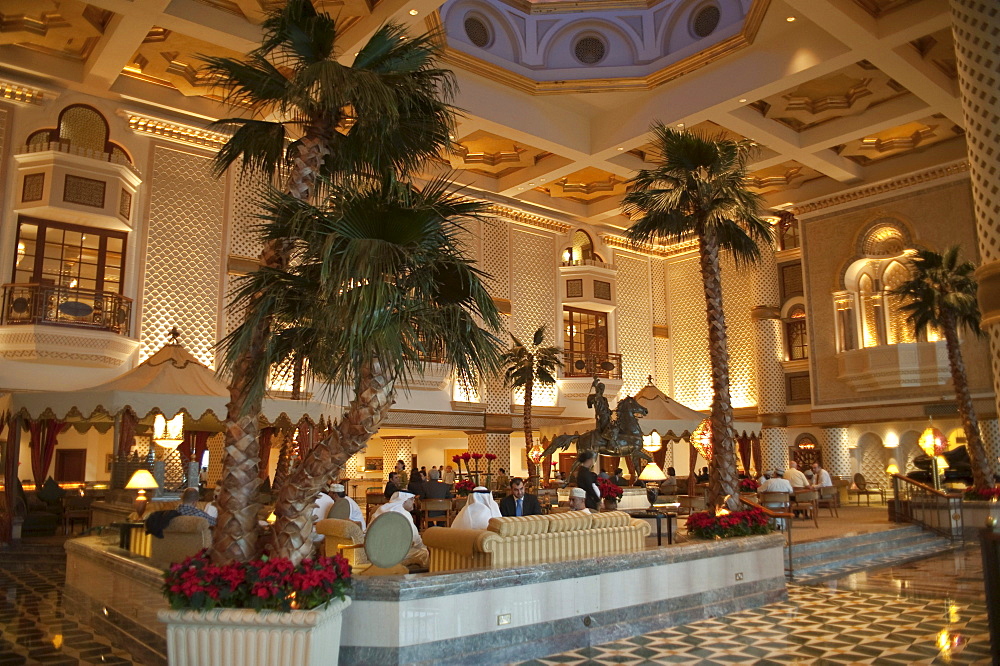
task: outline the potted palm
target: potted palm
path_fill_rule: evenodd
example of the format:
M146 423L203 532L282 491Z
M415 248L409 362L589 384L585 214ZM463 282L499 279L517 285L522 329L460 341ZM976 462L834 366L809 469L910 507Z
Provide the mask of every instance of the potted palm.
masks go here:
M352 602L346 594L350 586L351 569L345 558L339 555L304 560L295 565L286 558L263 558L245 562L233 561L220 566L213 564L210 552L206 549L180 563L174 563L164 575L164 592L172 609L158 612L158 618L167 624L167 649L169 665L194 664L210 666L232 663L233 654L219 646L240 647L240 666L270 666L278 653L302 666L336 665L338 661L342 612Z

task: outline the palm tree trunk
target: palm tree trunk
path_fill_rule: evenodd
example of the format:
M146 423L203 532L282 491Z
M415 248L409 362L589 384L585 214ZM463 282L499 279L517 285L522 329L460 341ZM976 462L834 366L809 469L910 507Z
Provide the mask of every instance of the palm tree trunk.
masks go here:
M376 359L363 367L358 393L341 420L327 436L313 447L299 463L277 495L274 510L276 518L273 528L272 556L290 558L296 564L311 556L314 547L311 538L313 521L312 508L318 494L339 472L351 456L365 447L368 440L378 429L394 402L394 378L388 374Z
M287 435L283 434L276 465L274 477L272 481L272 493L276 493L287 481L290 464L290 457L291 453L290 446L290 439Z
M729 386L729 360L719 257L719 242L712 229L702 231L699 240L699 256L705 294L712 376L711 381L713 396L711 407L711 416L713 447L708 501L711 506L720 506L728 495L727 507L730 511L739 509L738 481L735 446L733 436L733 418Z
M966 436L968 452L972 463L973 482L976 489L984 489L992 486L993 473L982 441L974 406L969 388L954 317L945 316L942 322L953 383L960 416Z
M229 389L230 401L227 405L222 487L219 498L219 516L213 534L212 554L215 562L221 564L232 560L247 561L258 556L257 505L252 502L260 481L258 474L260 455L258 439L260 404L248 404L249 385L252 380L248 371L252 360L260 356L270 335L270 323L265 321L254 333L250 346L234 365ZM323 160L329 153L329 145L321 128L311 127L297 146L297 152L288 178L287 189L296 198L307 200L313 193ZM276 239L265 244L260 257L261 266L284 270L290 258L290 248L284 240Z

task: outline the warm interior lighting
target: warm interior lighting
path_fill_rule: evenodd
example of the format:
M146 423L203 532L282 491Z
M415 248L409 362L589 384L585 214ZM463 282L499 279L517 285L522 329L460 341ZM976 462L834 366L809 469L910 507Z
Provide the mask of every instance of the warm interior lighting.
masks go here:
M933 457L941 455L947 449L947 441L940 430L932 426L928 426L922 433L918 441L918 445L925 454Z
M639 480L645 482L661 482L666 479L666 476L661 468L654 462L646 464L639 476Z
M417 16L419 13L420 12L416 9L412 9L408 11L411 16Z
M662 441L658 432L654 430L650 435L643 436L643 449L648 452L653 453L659 451L662 447Z
M162 414L157 414L154 419L153 440L159 446L170 449L176 449L183 441L183 423L184 425L183 413L178 413L176 416L168 421Z
M787 18L786 16L786 21L792 23L790 22L794 22L796 19L796 17L794 16L788 16Z
M133 507L136 514L141 519L144 513L148 499L145 493L146 489L155 489L160 487L148 469L140 469L135 472L126 484L125 488L139 491L134 501Z
M542 455L544 450L540 443L536 440L528 452L528 456L532 463L537 464L541 461Z
M712 428L710 419L704 419L690 436L690 442L704 459L710 463L712 459Z
M899 467L895 464L889 464L886 470L886 474L889 475L899 474Z

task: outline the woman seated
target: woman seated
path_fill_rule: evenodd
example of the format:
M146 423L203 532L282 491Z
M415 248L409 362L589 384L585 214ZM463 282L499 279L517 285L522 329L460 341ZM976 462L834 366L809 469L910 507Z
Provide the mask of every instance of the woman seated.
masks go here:
M487 528L490 519L494 517L501 517L499 506L492 497L492 493L485 487L477 486L469 496L465 505L457 515L452 524L452 528L467 529L476 529L483 530Z

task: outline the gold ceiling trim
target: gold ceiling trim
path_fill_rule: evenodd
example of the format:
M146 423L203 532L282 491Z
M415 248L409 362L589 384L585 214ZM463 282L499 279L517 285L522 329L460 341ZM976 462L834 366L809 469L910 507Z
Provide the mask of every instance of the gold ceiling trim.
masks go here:
M604 11L643 10L650 9L662 3L664 0L601 0L567 1L535 3L528 0L499 0L503 3L526 14L542 15L564 13L575 13L583 11Z
M554 231L558 233L566 233L575 227L567 223L560 222L543 216L527 213L510 207L497 204L493 204L489 210L490 213L530 227L548 231Z
M648 243L634 243L623 236L611 234L599 234L601 241L608 247L625 250L641 254L663 258L675 256L689 252L697 248L698 243L697 238L672 244L668 246Z
M937 167L898 178L881 183L844 192L812 202L791 207L790 210L796 215L800 215L901 189L923 183L947 177L968 171L970 167L969 162L963 161Z
M510 87L534 95L597 92L621 92L637 90L650 90L704 67L722 58L730 55L752 44L770 4L770 0L755 0L746 16L740 33L719 42L673 64L643 77L590 78L583 80L538 81L447 45L438 11L425 18L425 23L429 31L439 34L442 47L441 57L444 62ZM593 3L578 3L578 11L584 8L590 9Z
M43 90L0 80L0 99L27 104L41 105L44 101L45 93Z
M171 141L214 150L218 150L229 138L227 135L195 127L170 122L136 113L126 112L129 128L136 133L151 135Z

